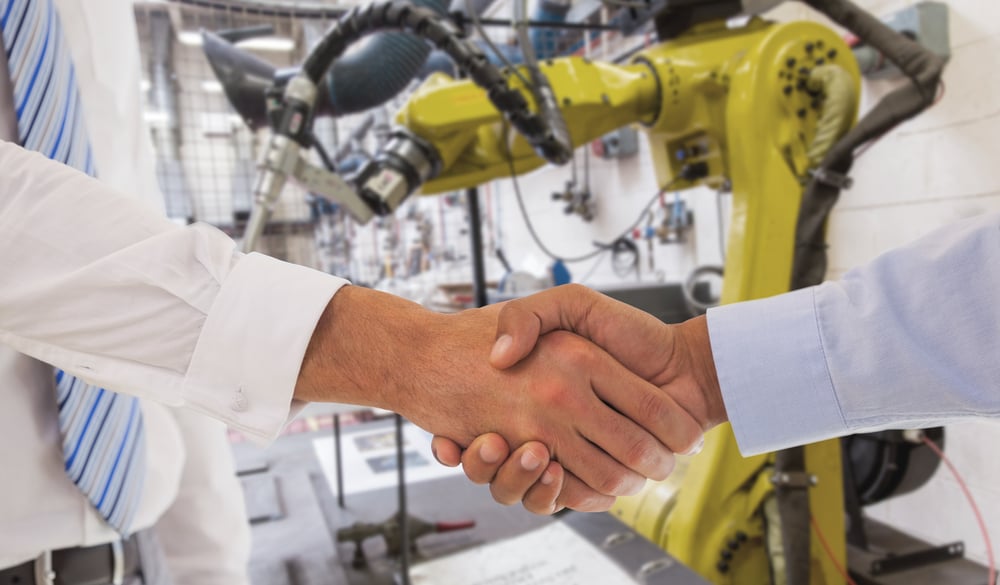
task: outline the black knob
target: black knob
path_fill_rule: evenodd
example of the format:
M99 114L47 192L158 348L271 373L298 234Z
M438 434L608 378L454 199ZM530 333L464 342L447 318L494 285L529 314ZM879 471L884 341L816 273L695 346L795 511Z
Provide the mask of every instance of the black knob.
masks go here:
M721 573L725 573L728 572L729 568L729 564L723 561L719 561L716 566L717 570Z
M737 531L735 535L737 539L741 543L746 541L748 537L746 533L742 531Z
M724 549L720 551L720 557L722 560L727 562L732 560L733 556L733 555L732 551Z

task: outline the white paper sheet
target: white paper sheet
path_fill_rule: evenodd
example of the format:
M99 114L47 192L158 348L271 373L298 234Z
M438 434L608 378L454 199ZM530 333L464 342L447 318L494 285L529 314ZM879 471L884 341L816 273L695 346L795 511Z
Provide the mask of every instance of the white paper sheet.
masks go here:
M623 585L636 584L635 580L595 546L563 523L555 522L544 527L519 536L417 565L411 569L412 585Z
M342 437L343 479L345 495L396 486L398 477L396 467L395 427L383 427L379 430L344 433ZM440 464L434 459L431 449L431 435L412 424L408 423L403 426L404 452L406 460L406 480L408 484L461 474L461 468L449 468ZM314 450L332 493L336 494L336 474L334 441L331 436L314 440Z

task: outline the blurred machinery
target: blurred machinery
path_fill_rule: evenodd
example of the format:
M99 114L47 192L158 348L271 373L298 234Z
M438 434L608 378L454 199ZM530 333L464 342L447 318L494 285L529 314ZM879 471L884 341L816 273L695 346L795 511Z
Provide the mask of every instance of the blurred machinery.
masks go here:
M399 512L382 523L369 523L359 522L337 531L336 536L338 543L353 543L355 548L352 560L352 566L357 569L366 567L368 563L363 547L363 542L369 538L376 537L382 537L386 544L387 553L394 558L400 556L404 545ZM412 553L417 553L416 542L420 537L430 534L443 533L469 529L475 527L475 521L468 521L448 523L444 522L429 522L418 517L410 515L407 519L409 530L409 546Z
M412 193L443 193L569 161L574 147L600 139L600 156L624 156L634 148L627 128L638 123L648 139L659 186L664 192L698 186L732 190L732 211L721 302L764 297L821 282L826 268L824 229L826 217L849 178L854 150L932 104L945 61L844 0L806 0L896 66L911 82L892 93L856 124L860 71L850 49L838 33L814 22L774 23L755 17L735 26L726 19L739 14L759 14L780 0L649 0L615 3L614 23L625 35L652 26L659 40L619 65L577 57L526 58L524 67L500 70L437 4L377 1L344 14L296 71L277 72L240 58L237 51L205 33L205 47L234 105L248 124L269 125L273 132L260 160L254 213L243 244L250 250L285 182L291 179L340 205L360 223L394 212ZM741 457L727 425L710 432L704 452L666 483L651 485L641 495L621 500L614 513L715 584L844 584L848 532L864 529L845 525L845 503L886 496L914 483L905 470L919 468L924 478L934 466L912 464L918 451L879 435L842 443L836 440L749 458ZM318 145L311 132L315 116L376 106L408 85L432 47L447 55L465 75L460 81L440 72L431 73L395 115L396 126L383 146L353 174L343 176L310 163L303 152ZM691 218L680 204L651 232L666 242L683 238ZM346 95L365 59L393 70L385 84L364 80L368 95ZM586 219L585 182L556 195ZM420 49L420 58L393 57L404 42ZM344 51L370 34L377 35L357 53ZM812 535L825 535L829 549Z

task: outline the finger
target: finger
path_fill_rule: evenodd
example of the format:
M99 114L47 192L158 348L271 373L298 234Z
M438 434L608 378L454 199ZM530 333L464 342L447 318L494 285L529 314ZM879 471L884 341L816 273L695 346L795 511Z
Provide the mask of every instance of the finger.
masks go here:
M645 379L660 374L673 352L673 331L654 316L578 284L567 284L506 303L498 315L497 338L490 359L492 365L499 369L506 369L530 354L540 336L558 329L568 330L591 340L603 348L626 367Z
M564 477L563 486L556 503L556 509L567 508L583 512L601 512L609 510L615 503L616 498L596 492L571 473L566 472Z
M537 442L529 442L516 449L499 469L490 485L491 494L495 501L504 505L511 505L522 501L531 487L541 478L546 471L549 463L549 453L545 445Z
M529 488L522 501L525 509L533 513L543 515L549 515L555 512L558 506L557 501L561 491L565 477L565 473L561 465L557 462L551 460L538 481Z
M557 400L570 406L570 420L580 437L571 437L567 446L583 450L573 454L561 452L563 446L549 442L561 463L594 489L607 495L628 495L628 484L615 485L616 477L625 477L624 470L628 470L633 477L632 486L640 484L635 475L665 479L673 467L673 453L661 440L621 412L620 406L627 406L626 412L650 424L663 425L658 417L673 404L663 392L630 372L608 354L582 338L566 332L555 332L545 336L538 353L541 358L557 359L571 372L583 372L582 380L575 380L565 388L556 386L554 391L562 391ZM605 467L593 467L590 460L581 458L583 453L593 453L595 444L602 452ZM641 412L648 404L657 407L653 416ZM586 397L578 391L581 383L588 386ZM582 447L574 438L582 438L591 448ZM660 432L666 437L670 437L669 428ZM609 468L608 459L618 465ZM595 474L604 476L596 479Z
M448 467L456 467L461 463L462 449L458 444L444 437L434 435L431 445L433 455L438 462Z
M508 456L510 451L507 443L500 435L493 433L487 433L476 438L464 452L461 459L464 473L473 483L484 484L492 482L496 474Z
M584 432L586 437L633 470L656 481L666 479L674 465L673 453L687 453L701 441L703 434L702 426L666 392L650 384L622 367L609 356L607 361L592 372L592 386L599 397L623 416L607 418L604 424L590 428L590 432Z
M625 466L582 436L578 436L573 440L567 442L564 450L558 453L559 460L566 470L574 474L589 487L601 494L608 496L622 496L633 495L641 490L645 483L646 478Z

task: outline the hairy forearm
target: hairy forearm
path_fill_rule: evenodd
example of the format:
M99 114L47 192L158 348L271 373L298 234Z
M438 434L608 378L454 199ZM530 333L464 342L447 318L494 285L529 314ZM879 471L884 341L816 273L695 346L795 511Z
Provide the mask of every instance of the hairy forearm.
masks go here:
M294 394L296 399L315 402L337 402L399 410L405 388L399 382L407 376L405 371L421 345L421 333L429 328L435 314L410 301L388 294L356 286L347 286L334 295L318 322L302 363Z

